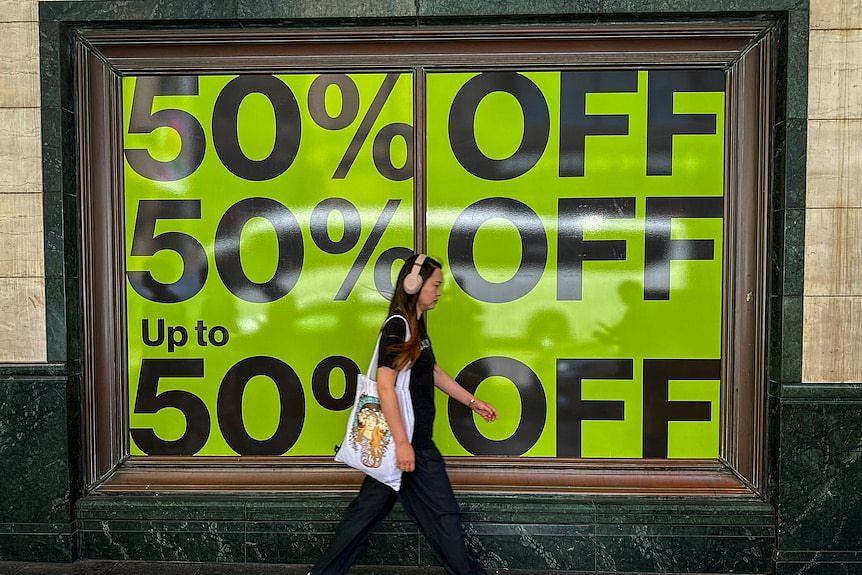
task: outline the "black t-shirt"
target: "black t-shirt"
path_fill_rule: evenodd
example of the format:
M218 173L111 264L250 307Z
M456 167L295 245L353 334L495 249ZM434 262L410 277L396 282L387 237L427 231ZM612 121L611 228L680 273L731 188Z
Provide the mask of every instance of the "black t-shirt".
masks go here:
M410 391L415 421L412 442L414 449L426 449L432 447L432 430L435 413L434 394L434 376L433 372L436 362L426 328L423 316L419 321L420 344L421 352L419 357L411 367L410 383L409 387ZM388 347L405 342L406 336L406 322L399 318L391 318L383 325L378 363L378 367L387 367L392 368L397 353Z

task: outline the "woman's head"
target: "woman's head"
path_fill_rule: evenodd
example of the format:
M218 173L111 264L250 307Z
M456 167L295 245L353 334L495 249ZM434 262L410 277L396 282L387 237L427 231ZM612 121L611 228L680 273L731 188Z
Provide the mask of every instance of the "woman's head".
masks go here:
M405 278L412 272L420 254L415 254L407 258L398 275L395 288L388 315L401 315L407 319L410 331L410 339L403 343L389 346L396 354L393 364L394 370L399 371L412 364L421 354L418 316L436 305L442 281L442 265L436 260L426 256L419 267L418 273L422 281L422 287L415 293L411 294L406 291L404 285Z
M421 254L414 254L407 258L398 275L390 308L390 315L396 313L411 317L416 317L426 310L434 307L439 296L439 289L442 282L442 265L435 259L425 256L419 267L418 274L422 281L422 286L416 293L410 294L405 289L405 278L413 272L417 261Z

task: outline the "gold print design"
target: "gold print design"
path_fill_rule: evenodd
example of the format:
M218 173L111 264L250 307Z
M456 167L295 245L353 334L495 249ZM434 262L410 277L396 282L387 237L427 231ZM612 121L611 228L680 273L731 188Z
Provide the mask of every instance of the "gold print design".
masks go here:
M391 434L382 412L379 402L379 398L362 394L359 400L356 414L351 430L351 442L355 448L359 449L362 463L369 468L378 468L381 464L387 449L391 441Z

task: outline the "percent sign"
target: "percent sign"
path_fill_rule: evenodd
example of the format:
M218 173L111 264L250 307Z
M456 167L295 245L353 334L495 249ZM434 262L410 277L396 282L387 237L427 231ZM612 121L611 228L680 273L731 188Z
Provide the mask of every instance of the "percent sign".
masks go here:
M361 231L361 216L355 205L346 199L333 197L325 199L315 206L311 214L310 231L314 243L324 252L330 254L340 254L348 252L358 244ZM400 200L390 199L386 204L350 268L335 297L334 301L345 301L357 282L400 204ZM377 291L384 296L392 294L394 290L391 277L393 264L397 259L406 260L413 252L407 247L393 247L384 251L376 260L374 266L374 280ZM343 220L343 234L337 241L330 236L328 224L330 214L338 212Z
M359 92L355 82L347 74L321 74L313 82L309 89L308 98L309 113L316 124L327 130L341 130L352 124L359 115ZM374 137L372 155L375 166L380 174L393 181L402 181L413 177L413 126L400 122L393 122L380 129ZM375 123L401 75L394 73L387 73L372 102L362 119L333 175L333 179L344 179L354 162L362 146L367 140ZM398 136L404 140L407 149L406 160L402 167L394 167L391 156L391 143ZM337 86L341 95L341 108L337 115L331 116L325 105L326 92L332 86Z

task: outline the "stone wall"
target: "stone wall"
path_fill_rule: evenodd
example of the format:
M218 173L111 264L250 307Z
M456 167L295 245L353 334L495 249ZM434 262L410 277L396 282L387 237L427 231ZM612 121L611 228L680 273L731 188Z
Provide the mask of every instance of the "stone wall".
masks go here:
M814 0L811 5L810 30L807 183L805 227L805 259L802 382L862 382L862 233L862 3L857 0Z
M778 529L776 575L848 575L862 572L862 493L859 488L862 471L862 351L862 163L862 4L857 0L811 0L809 24L809 67L807 129L807 181L804 208L788 215L785 229L805 240L784 243L804 249L804 281L800 294L802 301L801 375L781 381L778 438Z
M45 286L42 180L40 119L39 36L37 17L37 2L33 0L0 0L0 36L3 48L0 52L0 362L44 362L46 358Z
M780 177L775 193L770 380L770 494L767 502L644 500L471 496L463 497L469 538L495 566L660 571L763 572L844 575L862 572L862 433L862 183L862 3L858 0L812 0L809 12L806 0L557 0L494 2L487 0L276 2L253 0L166 2L159 0L47 2L55 19L43 22L41 48L43 67L40 94L38 9L36 0L0 0L0 333L0 458L5 464L0 495L0 559L70 560L74 556L296 562L323 545L345 499L298 495L280 499L276 507L265 497L100 498L80 495L80 383L77 245L73 159L61 157L59 137L41 137L40 117L46 134L68 135L75 119L59 92L71 86L71 74L56 69L63 46L59 21L112 20L313 18L408 15L415 18L599 12L637 18L640 11L723 13L727 10L789 13L785 43L789 89L778 95L779 116L786 119L785 131L776 130ZM418 535L396 514L380 542L408 540L419 565L429 562ZM367 561L393 561L378 549ZM521 510L504 522L502 509Z

